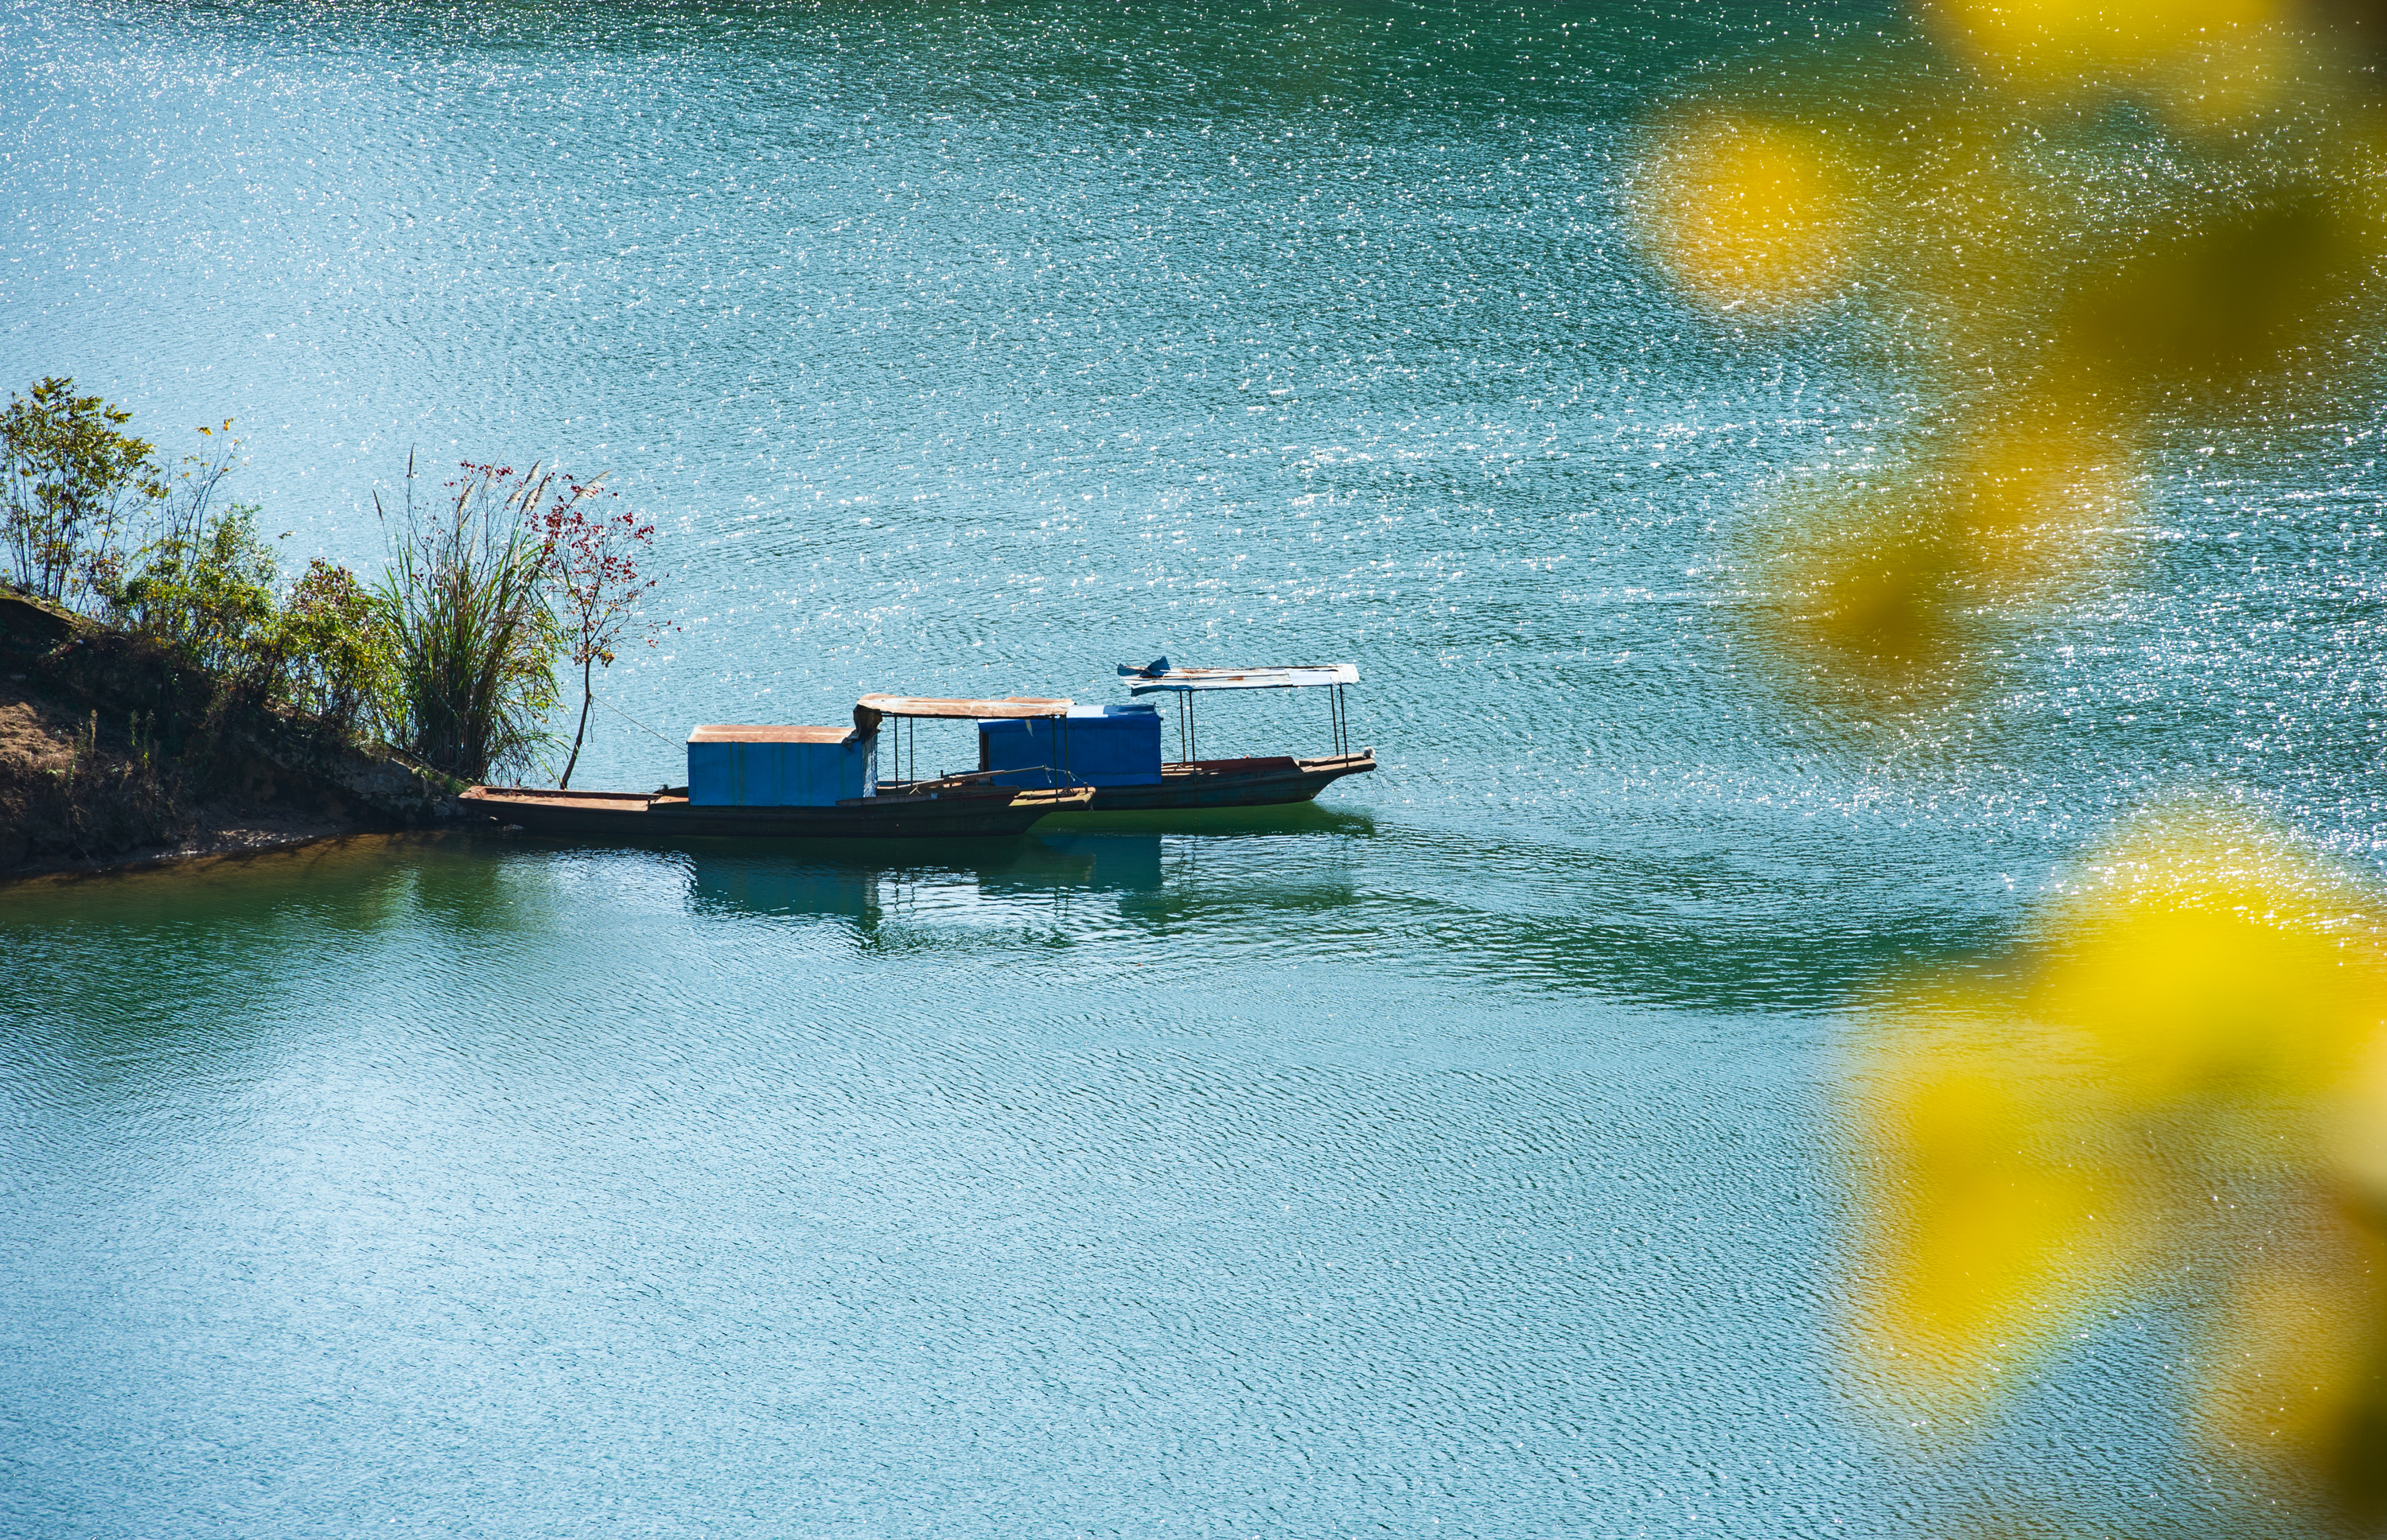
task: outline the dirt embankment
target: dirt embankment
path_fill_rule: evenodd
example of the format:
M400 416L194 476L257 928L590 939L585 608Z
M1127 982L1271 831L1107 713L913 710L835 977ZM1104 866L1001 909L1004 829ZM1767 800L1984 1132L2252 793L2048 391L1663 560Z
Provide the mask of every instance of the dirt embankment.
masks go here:
M455 818L454 786L383 751L348 742L317 726L243 699L222 682L176 663L155 647L13 594L0 591L0 880L47 871L266 848L359 830L420 827Z

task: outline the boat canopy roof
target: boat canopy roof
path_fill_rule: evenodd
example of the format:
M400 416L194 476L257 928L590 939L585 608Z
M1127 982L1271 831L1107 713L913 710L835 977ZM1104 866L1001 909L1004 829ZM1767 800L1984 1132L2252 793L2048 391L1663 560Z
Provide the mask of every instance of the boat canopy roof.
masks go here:
M1017 697L996 699L947 699L876 694L862 696L858 706L884 716L925 718L979 719L1045 718L1066 716L1074 702L1069 699Z
M838 726L704 725L692 728L688 743L740 742L752 743L838 743L846 740L851 729Z
M1118 667L1133 696L1160 691L1180 692L1344 686L1358 683L1358 671L1354 664L1278 665L1244 669L1177 667L1164 658L1140 668L1122 664Z

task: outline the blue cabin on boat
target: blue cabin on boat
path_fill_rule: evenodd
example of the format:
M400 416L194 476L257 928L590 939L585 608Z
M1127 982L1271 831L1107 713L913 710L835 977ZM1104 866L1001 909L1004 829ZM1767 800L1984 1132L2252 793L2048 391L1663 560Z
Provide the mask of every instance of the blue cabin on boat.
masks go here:
M1161 783L1161 723L1156 708L1147 702L1073 706L1063 715L978 721L981 771L994 771L993 784L1020 788L1112 787L1155 785Z
M757 726L713 725L695 727L687 744L688 800L691 806L831 806L842 800L876 795L876 733L865 735L851 728L818 726Z

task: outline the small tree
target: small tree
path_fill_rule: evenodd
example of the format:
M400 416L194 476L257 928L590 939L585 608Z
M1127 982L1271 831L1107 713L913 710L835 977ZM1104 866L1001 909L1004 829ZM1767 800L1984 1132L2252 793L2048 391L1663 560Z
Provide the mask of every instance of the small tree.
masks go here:
M641 574L639 563L650 554L655 527L627 511L608 516L598 511L596 483L572 486L542 517L542 534L549 551L549 589L559 608L569 657L581 672L583 701L571 752L558 785L566 789L584 742L593 695L593 669L611 665L623 643L635 638L654 646L660 625L639 613L638 603L658 581Z
M10 579L26 591L54 602L68 602L84 588L104 588L119 564L118 533L130 510L168 496L149 442L121 431L131 413L96 396L74 396L70 378L48 377L32 385L28 396L12 395L0 418L0 546Z

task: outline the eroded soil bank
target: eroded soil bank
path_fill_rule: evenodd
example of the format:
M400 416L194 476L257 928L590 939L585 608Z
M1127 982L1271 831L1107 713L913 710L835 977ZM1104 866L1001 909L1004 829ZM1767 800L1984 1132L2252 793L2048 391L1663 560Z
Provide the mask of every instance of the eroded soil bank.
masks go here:
M265 849L349 832L423 827L456 817L455 787L375 746L359 744L251 700L143 641L12 593L0 591L0 880L47 872Z

